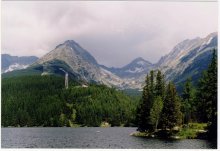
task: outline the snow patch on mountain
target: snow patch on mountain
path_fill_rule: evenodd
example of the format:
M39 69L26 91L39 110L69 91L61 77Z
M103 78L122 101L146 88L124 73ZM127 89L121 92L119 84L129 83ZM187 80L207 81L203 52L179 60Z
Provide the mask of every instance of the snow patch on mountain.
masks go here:
M4 71L3 72L3 73L10 72L16 70L25 69L30 65L25 65L16 63L11 65L8 67L9 68Z
M134 73L138 73L144 71L144 69L142 67L138 68L140 67L135 67L135 69L131 69L124 71L127 72Z
M212 41L213 37L210 37L208 41L206 42L206 46L207 45Z
M137 64L141 65L145 65L147 63L143 61L138 61Z

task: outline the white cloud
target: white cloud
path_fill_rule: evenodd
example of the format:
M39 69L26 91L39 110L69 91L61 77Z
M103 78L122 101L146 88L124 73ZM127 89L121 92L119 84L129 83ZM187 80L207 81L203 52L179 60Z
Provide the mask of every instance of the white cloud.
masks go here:
M217 31L217 17L218 13L217 2L172 2L126 1L108 1L84 1L79 2L75 1L67 1L63 2L59 1L31 1L27 2L23 1L2 1L2 53L9 53L13 55L36 55L40 57L51 50L57 45L68 39L72 39L78 42L81 46L85 48L101 63L110 66L121 66L126 64L133 59L140 56L152 62L156 62L161 56L169 52L176 43L188 38L193 38L198 36L203 37L212 32Z

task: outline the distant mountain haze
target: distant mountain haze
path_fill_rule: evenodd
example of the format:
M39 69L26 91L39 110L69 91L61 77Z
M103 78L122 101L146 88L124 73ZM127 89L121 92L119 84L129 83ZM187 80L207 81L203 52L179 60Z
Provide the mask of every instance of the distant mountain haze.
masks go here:
M209 63L211 59L213 49L217 49L217 41L218 37L217 32L210 34L204 38L187 39L183 41L178 44L166 55L162 57L157 63L153 64L145 60L141 57L136 58L128 64L123 67L119 68L110 68L103 65L98 64L95 58L86 50L73 40L68 40L61 44L60 44L47 54L37 60L32 64L29 68L33 68L37 66L42 66L40 73L43 75L46 74L55 74L58 70L58 64L64 68L83 81L90 83L92 82L97 83L104 84L110 86L116 87L120 89L140 89L143 87L146 74L151 70L161 69L165 75L166 79L174 81L177 86L184 82L190 76L195 84L196 83L201 74L203 70L207 69ZM2 64L2 68L6 66L4 61Z

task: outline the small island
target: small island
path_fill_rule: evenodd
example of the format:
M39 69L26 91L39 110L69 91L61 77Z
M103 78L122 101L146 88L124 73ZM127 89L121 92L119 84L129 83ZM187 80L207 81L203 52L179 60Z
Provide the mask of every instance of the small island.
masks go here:
M179 139L202 139L217 140L217 61L216 50L214 50L212 59L207 71L204 72L199 81L196 88L194 88L189 77L184 84L181 96L178 93L174 84L171 82L166 83L163 75L159 69L158 71L155 78L155 71L152 70L146 77L145 85L143 89L143 92L141 100L137 109L137 118L138 132L133 133L130 135L134 136L152 138Z
M186 125L185 125L180 128L181 127L175 127L175 128L171 130L167 130L157 129L156 131L152 132L136 132L129 134L132 136L140 137L151 138L171 139L177 140L180 139L207 139L207 124L205 123L190 123Z

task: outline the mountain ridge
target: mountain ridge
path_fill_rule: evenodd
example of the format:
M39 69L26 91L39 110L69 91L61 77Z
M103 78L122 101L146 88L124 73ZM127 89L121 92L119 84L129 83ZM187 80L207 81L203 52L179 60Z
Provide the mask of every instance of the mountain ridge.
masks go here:
M212 52L213 49L217 49L217 46L218 36L216 32L210 34L203 38L195 38L191 40L183 41L184 42L178 44L173 48L171 52L166 55L162 60L158 61L157 68L161 69L166 75L168 80L178 81L175 77L181 76L184 72L185 71L189 70L189 68L199 60L200 60L201 63L196 65L200 65L197 67L206 66L204 69L207 68L208 63L209 63ZM201 61L202 56L204 60L204 54L206 54L206 56L210 56L205 60L207 61ZM184 47L179 48L179 46L184 43ZM191 71L187 72L193 74L191 69ZM197 73L200 74L201 72Z
M151 68L152 70L153 64L146 60L141 57L140 57L133 59L131 62L124 66L120 68L112 67L110 68L103 65L100 66L111 72L122 78L127 78L136 77L134 78L141 76L141 74L146 74Z
M60 60L67 64L71 69L74 75L76 75L82 79L87 82L92 82L104 84L108 86L116 87L122 89L140 89L143 87L146 74L151 70L155 70L160 69L166 75L166 79L174 81L177 85L185 81L187 77L193 77L194 80L198 79L199 75L201 75L202 70L206 69L208 64L210 60L211 54L213 49L217 49L217 42L218 36L216 32L210 34L203 38L197 37L193 39L187 39L181 42L174 46L172 50L167 54L161 57L157 63L153 64L151 62L147 61L141 57L136 58L126 65L120 68L112 67L110 68L103 65L98 64L96 60L88 51L81 47L78 43L73 40L67 40L63 43L58 45L51 51L39 59L33 64L31 65L32 67L40 64L47 67L47 62L55 59ZM49 69L53 68L48 67Z

